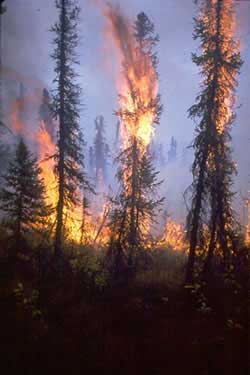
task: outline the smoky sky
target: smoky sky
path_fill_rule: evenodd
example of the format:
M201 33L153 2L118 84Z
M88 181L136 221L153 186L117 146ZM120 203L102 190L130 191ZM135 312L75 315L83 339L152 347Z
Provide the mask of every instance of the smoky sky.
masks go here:
M114 0L113 3L118 3L126 14L133 19L139 11L144 11L155 24L156 31L160 37L158 48L160 89L164 110L161 120L156 132L156 136L163 144L169 144L171 136L175 136L181 147L189 145L193 139L195 123L187 118L187 109L194 103L195 97L199 91L199 83L201 78L197 69L191 61L191 52L197 51L198 42L192 40L193 24L193 18L196 14L197 8L192 0ZM110 141L114 139L116 119L113 113L117 108L117 94L114 75L112 71L114 67L113 55L109 51L103 32L105 25L105 20L97 6L90 0L78 0L81 7L81 16L79 29L81 40L78 50L80 58L80 81L83 91L82 100L84 107L81 116L81 124L87 141L91 144L94 133L94 119L97 115L104 114L107 131L107 135ZM48 88L53 88L53 62L51 58L53 36L49 30L57 18L57 12L53 0L6 0L7 11L3 17L3 64L15 70L26 79L31 77L40 81ZM249 154L250 142L249 122L250 114L249 96L250 80L250 1L236 1L238 27L238 32L241 42L241 51L244 64L239 78L237 119L233 131L233 139L234 157L238 163L239 173L238 179L239 189L245 189L248 171L250 170Z

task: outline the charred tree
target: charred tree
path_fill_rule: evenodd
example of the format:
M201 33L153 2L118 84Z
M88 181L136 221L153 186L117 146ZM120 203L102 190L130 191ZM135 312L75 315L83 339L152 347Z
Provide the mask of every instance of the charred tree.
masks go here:
M233 109L235 88L237 84L236 78L242 63L240 56L238 43L233 39L234 12L232 0L218 0L213 2L203 1L201 7L201 16L195 19L194 39L200 38L202 55L193 54L193 62L200 68L203 79L200 93L196 99L196 104L189 109L189 116L199 121L196 130L197 135L194 141L195 158L192 169L193 177L192 189L193 193L191 209L189 215L190 243L189 254L186 275L186 282L190 284L193 280L197 248L205 247L203 241L205 230L209 235L204 266L205 274L210 269L215 247L223 258L224 270L228 265L231 251L233 250L235 222L232 206L232 198L233 194L231 191L232 179L236 169L231 157L230 139L231 140L230 132L235 116Z

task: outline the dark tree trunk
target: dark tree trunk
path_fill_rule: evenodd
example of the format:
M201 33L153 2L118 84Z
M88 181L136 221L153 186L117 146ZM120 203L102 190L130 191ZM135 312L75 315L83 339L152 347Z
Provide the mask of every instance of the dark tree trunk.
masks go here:
M58 175L58 200L56 216L56 228L55 241L54 248L56 257L60 257L62 253L62 242L63 220L64 198L64 143L65 139L64 128L65 115L64 104L65 77L65 25L66 18L65 9L65 0L61 0L62 1L61 24L61 30L60 53L60 67L59 90L60 100L59 123L59 152Z
M194 267L198 237L198 232L200 217L200 213L202 205L202 199L204 188L204 182L205 166L207 161L208 151L207 146L203 157L200 170L196 196L195 205L192 215L191 231L190 236L190 244L189 253L186 271L186 276L185 280L187 284L192 283L193 279L193 275Z

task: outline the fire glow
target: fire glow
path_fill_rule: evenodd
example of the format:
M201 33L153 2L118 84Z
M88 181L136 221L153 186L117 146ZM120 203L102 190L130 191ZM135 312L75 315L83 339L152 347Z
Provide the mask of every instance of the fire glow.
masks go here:
M47 202L53 209L50 219L50 223L53 231L56 218L56 206L58 199L57 181L54 172L54 166L55 164L53 156L56 150L56 146L48 130L44 121L38 121L37 130L34 129L34 125L30 130L31 125L28 119L29 110L35 105L36 108L41 101L41 96L33 95L26 95L22 98L16 99L12 104L10 120L13 134L23 137L32 147L37 155L39 164L41 168L41 177L43 178L47 193ZM81 203L81 197L79 193L79 206L72 208L65 208L64 214L65 216L65 234L67 239L78 243L83 242L86 244L105 244L108 240L108 231L103 222L103 216L106 215L106 208L95 214L94 212L83 218ZM86 233L82 236L81 228ZM54 121L54 127L57 127L56 121ZM84 219L84 229L82 225Z
M188 246L188 243L185 237L184 229L183 225L176 223L173 219L169 218L167 222L162 240L160 242L161 246L163 244L170 247L171 248L178 251L183 251L187 250Z
M216 11L217 13L216 7L210 7L209 2L205 2L203 11L200 16L203 19L205 26L209 31L211 37L209 42L204 41L202 47L205 53L214 49L216 54L216 49L220 49L223 55L223 60L229 64L231 59L232 54L239 50L240 46L239 41L235 41L233 38L236 30L236 21L232 14L233 0L225 0L217 3L221 7L219 28L223 31L223 39L220 40L219 47L216 43L218 30ZM228 86L236 82L236 78L237 72L230 74L228 72L220 63L217 72L218 88L216 94L216 111L212 113L212 120L216 127L217 133L222 134L232 119L232 107L235 103L235 95L233 91L228 89ZM210 62L208 59L208 63L204 66L204 76L210 71ZM211 70L212 73L208 75L208 82L215 80L213 70ZM211 56L211 62L213 59L212 54ZM216 0L212 1L217 4ZM205 12L206 15L202 14Z
M106 34L109 43L112 39L119 65L123 68L116 78L117 84L117 89L120 94L119 99L120 110L117 112L121 121L121 132L123 148L128 147L131 143L131 138L135 138L139 141L143 148L142 153L146 151L146 149L150 142L154 133L154 124L156 121L156 115L152 104L157 100L158 88L158 77L150 56L142 50L148 46L139 45L135 35L135 31L129 19L122 13L120 8L109 5L104 6L103 13L107 20Z

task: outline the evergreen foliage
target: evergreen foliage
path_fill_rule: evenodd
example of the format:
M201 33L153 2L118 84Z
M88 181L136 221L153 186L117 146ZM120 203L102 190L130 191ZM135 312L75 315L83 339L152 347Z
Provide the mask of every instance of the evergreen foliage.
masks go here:
M137 267L143 247L148 230L155 221L156 211L163 204L163 199L157 198L157 189L161 182L157 182L158 172L155 171L149 152L144 150L144 146L139 137L131 134L127 147L117 156L117 161L120 165L117 176L121 189L117 197L113 200L114 208L111 217L112 234L110 243L109 256L113 263L114 278L119 277L121 269L123 269L124 276L128 270L129 275L133 274ZM135 35L137 42L137 48L140 49L140 53L150 56L153 65L156 69L157 57L154 48L159 36L154 36L154 26L144 13L140 13L137 17L135 24ZM132 119L136 122L141 112L148 110L140 102L140 98L136 98L135 88L131 86L130 96L138 103L134 107L134 112L121 109L116 113L124 123ZM159 95L149 103L150 109L153 114L153 122L158 124L162 108L160 101ZM127 75L126 66L123 74Z
M56 217L55 255L62 255L64 214L65 210L76 205L79 201L79 189L87 185L83 171L84 166L82 149L83 145L83 139L79 123L80 97L80 87L76 81L77 75L73 67L79 63L77 57L76 48L78 44L78 37L77 28L80 9L73 0L59 0L55 2L59 13L59 21L51 28L55 36L54 41L54 53L51 55L55 62L55 70L56 76L54 80L55 86L53 101L53 108L54 116L58 119L59 125L58 138L56 147L55 162L55 171L58 183L58 199Z
M212 3L204 1L201 6L202 10L200 17L195 19L194 39L200 39L201 55L193 54L193 61L200 69L203 79L200 92L196 99L196 103L189 109L189 116L197 121L196 136L193 145L195 152L195 158L192 168L193 177L192 190L192 203L188 218L190 238L190 246L186 277L186 281L190 283L193 279L194 267L198 248L206 252L204 269L206 273L210 268L215 249L219 254L223 254L224 264L224 270L228 269L231 255L234 248L235 236L235 220L232 205L233 194L232 190L233 176L236 171L235 165L232 160L230 143L231 139L230 131L235 117L233 110L234 94L237 83L236 78L242 63L237 42L233 38L233 28L234 10L231 2L218 0Z
M19 242L24 236L26 232L36 229L45 223L50 212L50 208L45 201L45 187L43 181L40 176L41 170L37 164L37 160L28 149L22 138L18 141L14 160L10 162L6 173L3 177L4 185L1 189L0 196L0 204L1 210L5 212L7 216L6 220L7 226L11 231L18 247Z

